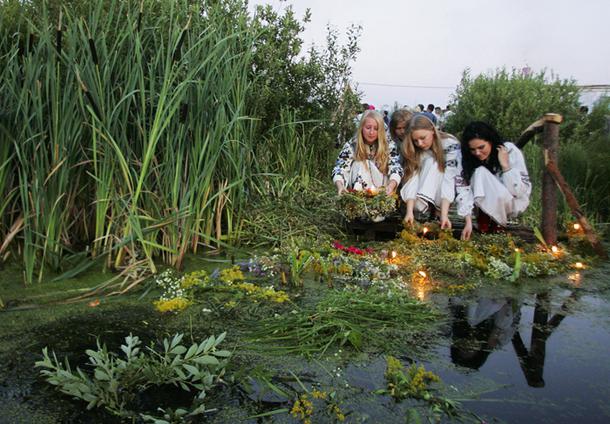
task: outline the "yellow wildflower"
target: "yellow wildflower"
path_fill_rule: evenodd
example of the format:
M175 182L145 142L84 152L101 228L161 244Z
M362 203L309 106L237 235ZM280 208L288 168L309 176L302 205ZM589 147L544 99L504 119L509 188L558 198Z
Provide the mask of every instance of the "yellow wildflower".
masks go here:
M184 275L181 281L181 288L186 289L190 288L197 285L203 285L207 282L209 278L207 272L204 270L200 270Z
M223 269L225 270L220 271L220 280L230 286L234 281L241 281L245 280L244 275L240 268L236 265L231 268Z
M160 300L153 302L154 306L158 311L163 313L173 311L179 311L187 308L192 302L185 298L181 297L178 297L167 300Z
M311 394L314 399L327 399L327 393L323 391L321 391L314 389Z

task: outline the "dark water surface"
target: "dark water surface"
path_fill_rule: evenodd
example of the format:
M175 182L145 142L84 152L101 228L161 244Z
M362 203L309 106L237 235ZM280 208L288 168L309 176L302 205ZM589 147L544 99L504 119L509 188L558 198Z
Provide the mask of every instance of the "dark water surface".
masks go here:
M600 268L577 275L558 277L552 281L531 282L509 287L494 287L466 296L433 295L425 298L447 314L441 339L423 365L442 377L447 397L459 400L464 408L487 422L530 423L610 423L610 263ZM84 305L59 307L51 313L42 308L35 319L26 317L27 311L0 312L0 423L117 422L102 411L84 411L84 403L67 399L38 378L33 366L45 345L55 349L60 357L67 355L74 365L85 362L84 349L94 347L96 335L109 342L109 348L116 349L124 336L132 332L145 340L159 339L173 332L152 308L149 301L138 301L106 309L93 310ZM396 403L389 397L371 393L385 387L384 373L386 364L384 356L356 355L346 359L339 355L308 362L300 358L274 358L260 361L277 372L298 374L305 381L320 383L322 388L336 390L342 409L349 413L346 422L405 423L408 410L415 402ZM241 422L264 422L299 423L287 413L257 420L246 418L256 412L291 407L291 400L261 394L255 406L251 405L258 393L245 395L242 389L226 389L213 402L219 411L206 417L208 422L224 423ZM314 416L313 422L333 422L330 418ZM250 366L247 359L239 365L247 371ZM231 322L217 324L230 330ZM411 358L399 358L406 363ZM29 320L36 323L28 327Z

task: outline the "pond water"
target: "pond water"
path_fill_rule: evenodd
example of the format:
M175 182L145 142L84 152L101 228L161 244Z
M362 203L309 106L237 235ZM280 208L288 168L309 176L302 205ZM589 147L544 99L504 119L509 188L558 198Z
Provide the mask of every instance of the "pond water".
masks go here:
M549 280L508 287L494 287L461 297L421 294L445 313L440 340L431 348L429 357L421 363L441 377L445 387L445 396L459 401L471 421L522 423L609 423L610 417L610 263L597 269ZM114 346L130 331L150 340L169 333L162 319L150 308L119 302L113 310L92 311L83 305L76 316L66 305L61 316L54 315L35 324L31 334L11 334L12 320L17 331L27 331L21 316L28 311L0 312L0 344L12 342L11 352L0 347L0 422L116 422L102 411L84 411L84 404L56 393L38 378L32 364L39 359L42 346L52 346L60 356L68 355L73 363L84 363L83 349L92 347L97 334ZM396 402L388 396L371 393L385 387L386 360L383 355L356 354L345 357L339 355L308 361L299 357L265 358L257 362L286 377L295 373L303 384L316 383L328 390L335 390L342 410L348 413L346 422L404 423L416 401ZM292 400L257 391L256 380L251 380L251 392L247 393L242 388L226 388L211 401L220 409L208 417L208 421L217 423L254 422L294 423L299 421L285 413L257 419L247 418L257 413L290 407ZM276 377L276 384L298 389L297 382L288 378L282 383ZM314 416L313 422L334 422L329 415ZM239 366L247 371L253 365L245 358ZM14 337L23 337L23 343L14 344ZM405 364L411 358L398 356Z

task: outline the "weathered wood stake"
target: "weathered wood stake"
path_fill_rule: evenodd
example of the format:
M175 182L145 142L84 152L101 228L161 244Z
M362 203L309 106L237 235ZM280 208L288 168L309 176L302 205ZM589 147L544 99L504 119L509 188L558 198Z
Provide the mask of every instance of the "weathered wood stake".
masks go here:
M543 150L545 166L543 171L542 186L542 234L547 244L555 244L557 241L557 214L558 196L556 184L551 174L546 167L549 161L557 163L557 154L559 135L559 125L562 121L561 115L553 114L547 114L544 116L543 141Z
M575 196L562 175L561 174L555 161L549 161L546 165L546 169L554 179L565 198L567 203L571 210L573 215L578 221L583 229L585 235L595 251L600 257L605 259L608 258L607 252L593 230L581 209L579 204Z

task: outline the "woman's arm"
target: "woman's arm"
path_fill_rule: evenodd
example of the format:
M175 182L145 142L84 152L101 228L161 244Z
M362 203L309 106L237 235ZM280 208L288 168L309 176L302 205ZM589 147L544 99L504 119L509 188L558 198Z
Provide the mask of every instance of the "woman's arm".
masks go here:
M531 193L531 184L526 166L524 157L520 149L512 143L505 143L504 150L500 149L498 153L498 157L502 168L502 173L500 177L502 182L513 196L518 197L529 196ZM502 155L506 158L500 161Z
M404 218L403 221L404 224L413 224L414 222L414 211L415 199L410 199L406 200L406 213Z
M352 141L350 140L344 144L343 148L339 154L332 172L332 177L339 195L346 191L346 186L350 183L349 179L350 177L352 164L354 159L354 153Z
M393 140L389 140L388 144L389 146L389 151L388 174L389 179L388 186L386 189L386 193L389 195L393 193L400 182L404 174L403 168L400 162L400 154L396 144Z

